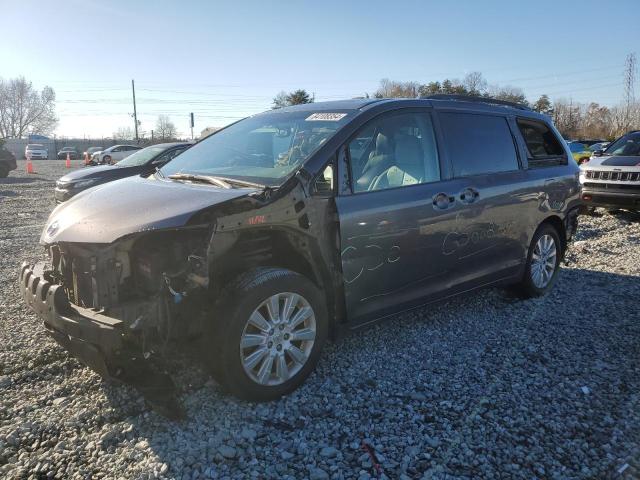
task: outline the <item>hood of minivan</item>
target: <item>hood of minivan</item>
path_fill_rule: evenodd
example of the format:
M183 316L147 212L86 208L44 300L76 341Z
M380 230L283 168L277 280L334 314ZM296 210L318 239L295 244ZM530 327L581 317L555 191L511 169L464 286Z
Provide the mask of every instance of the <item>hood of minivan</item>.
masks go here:
M46 244L61 242L100 243L110 243L126 235L142 231L181 227L185 225L194 213L206 208L250 194L257 190L248 188L225 189L205 184L192 184L175 181L157 179L153 176L148 178L138 177L131 177L104 184L80 193L68 201L58 206L51 214L41 235L40 242Z
M611 167L627 167L640 166L640 156L610 156L604 155L599 157L592 156L589 161L586 165L588 167L596 166Z

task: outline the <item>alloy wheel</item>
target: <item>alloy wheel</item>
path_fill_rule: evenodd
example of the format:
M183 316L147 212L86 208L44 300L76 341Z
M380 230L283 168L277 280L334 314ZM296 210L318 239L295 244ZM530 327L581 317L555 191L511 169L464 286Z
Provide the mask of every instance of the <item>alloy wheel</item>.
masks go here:
M261 385L268 386L280 385L291 378L302 369L309 359L316 337L316 320L314 312L308 301L301 295L289 292L284 292L273 295L262 302L252 313L246 323L240 339L240 356L243 369L250 379Z
M530 273L532 282L537 288L542 289L546 287L552 279L556 267L557 247L554 239L550 234L545 234L540 237L536 243L532 255Z

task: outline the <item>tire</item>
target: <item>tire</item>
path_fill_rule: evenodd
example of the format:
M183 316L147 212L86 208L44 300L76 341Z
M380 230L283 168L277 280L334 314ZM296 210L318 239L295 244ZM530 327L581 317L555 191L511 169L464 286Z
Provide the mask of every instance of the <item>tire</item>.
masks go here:
M535 233L532 239L527 257L526 266L523 278L518 286L518 290L524 298L530 298L543 296L551 290L556 280L562 254L562 245L558 231L551 225L547 223L543 223ZM549 263L549 268L544 271L547 273L540 273L541 277L536 273L536 261L533 257L540 256L540 250L542 246L543 252L542 259L547 258L551 263L552 257L545 254L543 245L551 239L555 250L555 255L553 255L553 270L551 270L551 264Z
M204 339L205 358L215 379L229 392L242 399L260 402L274 400L295 390L311 374L317 363L328 334L328 319L325 299L320 291L310 280L299 274L285 269L264 267L253 270L241 275L224 290L214 311L216 316L210 324ZM269 300L277 297L278 319L284 315L288 319L305 318L297 326L290 322L271 322ZM302 340L293 340L294 336L305 336ZM296 362L295 357L305 360ZM310 333L315 330L312 340ZM241 348L241 340L246 344Z
M100 163L106 164L110 164L111 162L111 157L107 155L102 158L102 162Z
M8 177L10 170L7 165L0 165L0 178L4 178Z

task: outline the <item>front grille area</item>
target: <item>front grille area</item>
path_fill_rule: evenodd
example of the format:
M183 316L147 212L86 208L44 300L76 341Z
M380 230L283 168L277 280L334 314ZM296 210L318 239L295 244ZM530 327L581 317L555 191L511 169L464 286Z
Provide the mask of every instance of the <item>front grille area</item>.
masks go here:
M640 172L629 172L607 171L603 171L587 170L585 173L585 178L589 179L598 180L625 181L640 181Z
M64 279L64 286L70 301L75 304L87 308L99 308L108 307L118 303L120 296L119 288L122 265L116 258L113 251L70 244L59 244L50 250L53 265L58 264L58 270ZM61 253L54 254L54 248Z
M640 185L625 184L617 183L616 184L610 183L602 183L588 182L584 182L583 185L584 187L594 189L615 191L633 193L640 193Z

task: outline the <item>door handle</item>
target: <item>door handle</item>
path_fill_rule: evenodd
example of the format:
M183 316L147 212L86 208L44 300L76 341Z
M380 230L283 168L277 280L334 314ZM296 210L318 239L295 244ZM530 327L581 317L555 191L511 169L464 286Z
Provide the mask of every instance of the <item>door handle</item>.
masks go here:
M434 208L445 210L451 206L455 203L455 197L454 197L442 192L437 194L433 198L433 204Z
M460 200L464 203L466 204L470 204L474 202L479 196L479 192L476 190L470 187L463 189L459 196Z

